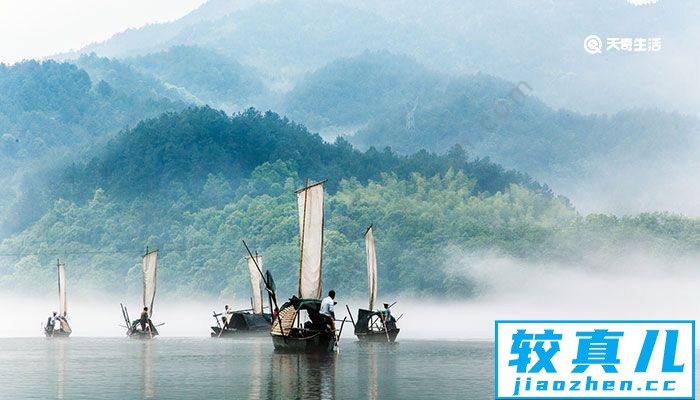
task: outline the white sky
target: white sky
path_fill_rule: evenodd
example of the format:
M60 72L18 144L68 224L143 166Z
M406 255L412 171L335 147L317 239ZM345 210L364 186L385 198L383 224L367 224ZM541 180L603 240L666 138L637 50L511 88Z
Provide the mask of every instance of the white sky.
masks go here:
M202 4L207 0L0 0L0 63L12 63L29 58L39 58L79 48L93 42L105 40L114 34L131 27L139 27L148 23L175 20Z

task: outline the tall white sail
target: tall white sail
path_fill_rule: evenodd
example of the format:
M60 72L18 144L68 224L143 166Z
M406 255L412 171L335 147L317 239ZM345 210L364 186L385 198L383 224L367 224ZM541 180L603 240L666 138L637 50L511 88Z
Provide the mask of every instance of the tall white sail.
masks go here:
M156 291L157 263L157 250L145 254L142 258L143 280L143 305L148 308L149 318L153 313L153 305Z
M262 287L262 277L260 272L262 270L262 256L257 254L255 260L251 257L246 257L248 269L249 270L252 289L252 309L255 314L262 314L263 310ZM260 267L260 271L258 269L258 265ZM257 261L257 267L255 262L255 261Z
M66 286L65 263L59 262L57 266L58 272L58 278L59 300L59 315L63 317L67 317L67 303L66 290Z
M369 305L368 310L373 311L376 302L377 290L377 264L375 246L372 227L370 225L365 234L366 259L369 289Z
M322 265L324 210L323 199L324 195L323 188L323 182L307 187L297 192L300 234L300 245L301 249L299 279L299 297L320 299L322 292Z

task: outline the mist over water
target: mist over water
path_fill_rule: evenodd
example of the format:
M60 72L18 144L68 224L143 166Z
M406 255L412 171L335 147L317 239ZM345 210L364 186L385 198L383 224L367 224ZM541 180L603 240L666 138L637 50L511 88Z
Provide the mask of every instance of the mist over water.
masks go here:
M643 254L630 254L620 258L613 258L598 266L584 265L534 264L503 257L492 257L471 261L463 271L482 284L482 295L475 300L462 304L458 315L463 315L462 323L458 324L458 335L493 337L493 323L494 319L696 319L698 315L698 288L700 284L700 274L697 270L698 259L666 260Z
M449 260L451 272L468 275L480 288L479 295L469 300L421 297L409 294L383 296L380 286L379 301L397 302L392 309L401 329L400 339L476 340L493 338L494 321L500 319L699 319L698 305L700 273L697 269L698 259L666 260L640 253L602 262L598 260L585 265L537 264L491 254L458 254ZM216 325L211 311L221 312L225 303L236 309L246 308L244 301L223 302L214 298L174 299L162 293L156 300L154 322L166 324L159 328L162 337L208 337L211 325ZM119 337L125 334L119 303L125 300L115 296L73 297L69 295L69 319L75 336L106 337ZM0 325L0 337L27 337L44 335L40 326L57 306L55 296L44 295L35 297L0 294L0 320L10 322ZM338 292L336 315L339 319L347 316L346 304L356 318L357 308L367 308L367 300L363 298L347 298ZM138 297L127 303L132 321L139 316L140 302ZM344 340L354 340L352 324L348 316L343 335ZM278 293L280 303L286 299L285 294Z

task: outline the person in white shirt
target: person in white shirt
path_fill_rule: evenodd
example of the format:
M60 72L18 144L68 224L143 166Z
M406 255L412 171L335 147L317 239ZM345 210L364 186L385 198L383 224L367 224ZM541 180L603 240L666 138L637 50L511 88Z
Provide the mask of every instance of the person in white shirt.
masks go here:
M334 300L336 295L334 290L330 290L327 297L322 300L320 308L320 313L326 321L327 324L335 331L335 319L334 308L335 304L337 304Z
M222 312L222 317L223 327L225 330L228 326L230 321L229 320L229 314L230 310L229 305L225 305L225 308L223 314Z

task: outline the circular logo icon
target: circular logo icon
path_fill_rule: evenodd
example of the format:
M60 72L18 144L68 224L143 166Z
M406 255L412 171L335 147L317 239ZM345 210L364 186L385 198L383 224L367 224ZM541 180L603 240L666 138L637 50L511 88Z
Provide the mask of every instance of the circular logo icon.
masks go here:
M603 44L602 40L599 36L595 35L588 35L584 40L583 47L584 45L584 50L590 54L598 54L602 52L602 48Z

